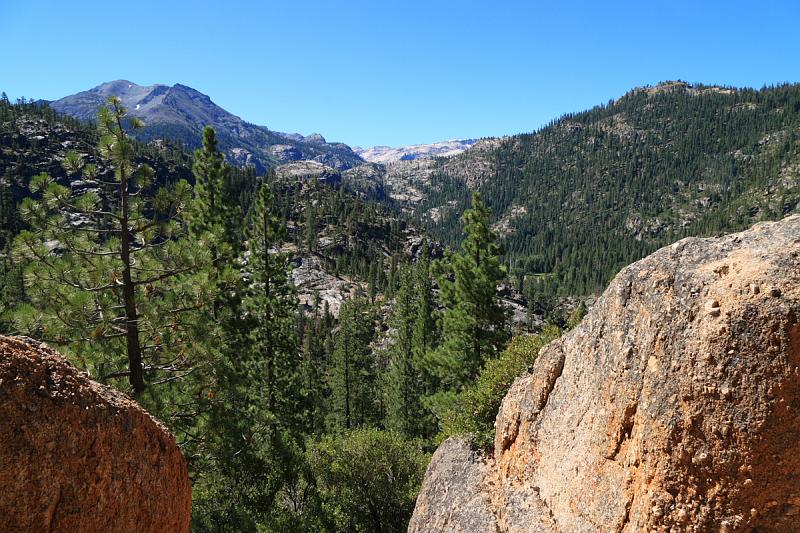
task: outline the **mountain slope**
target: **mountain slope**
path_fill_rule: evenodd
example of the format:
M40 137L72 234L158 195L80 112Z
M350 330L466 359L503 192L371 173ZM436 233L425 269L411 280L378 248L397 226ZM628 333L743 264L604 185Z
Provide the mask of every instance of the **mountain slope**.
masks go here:
M146 126L137 132L137 137L144 142L159 138L182 140L190 148L199 146L202 129L205 125L212 125L216 130L220 145L232 163L240 166L253 165L260 171L277 164L300 160L314 160L338 169L346 169L363 162L347 145L340 143L327 143L321 135L313 134L306 137L296 134L286 134L248 123L218 106L206 95L184 85L178 84L171 86L164 85L140 86L126 80L117 80L102 84L92 89L51 102L51 106L57 111L84 120L92 120L96 116L97 110L112 95L120 98L131 114L142 119Z
M388 167L380 179L392 199L402 203L442 241L452 245L460 239L458 219L469 202L470 190L480 191L493 212L496 229L504 236L510 269L518 286L525 286L529 296L596 292L623 266L683 236L715 234L740 229L761 220L779 218L796 209L800 198L800 85L787 85L759 90L698 86L674 82L632 91L617 100L585 112L567 115L534 133L480 141L475 147L452 158L406 162L399 168Z
M367 291L370 278L380 270L379 280L373 279L378 294L384 292L389 282L390 265L419 253L424 234L396 216L393 212L341 189L342 172L314 161L301 161L278 166L274 175L274 185L281 212L287 219L287 240L283 249L292 256L292 279L298 289L298 297L305 306L319 295L320 305L327 304L335 317L342 301L356 291ZM57 116L49 107L36 104L12 105L0 101L0 330L4 326L2 314L11 305L18 305L22 297L21 274L11 257L11 244L16 234L25 227L16 207L26 197L30 196L29 184L32 176L47 172L61 184L80 191L99 190L97 182L78 176L68 176L62 165L69 151L80 153L87 163L97 164L99 177L112 180L113 169L99 155L97 148L97 133L93 127L69 117ZM150 164L159 183L168 183L183 179L193 183L191 154L168 142L157 141L148 144L134 143L135 161ZM257 177L253 169L233 168L229 185L246 215L252 206L257 189L264 177ZM432 242L432 253L436 256L441 249Z

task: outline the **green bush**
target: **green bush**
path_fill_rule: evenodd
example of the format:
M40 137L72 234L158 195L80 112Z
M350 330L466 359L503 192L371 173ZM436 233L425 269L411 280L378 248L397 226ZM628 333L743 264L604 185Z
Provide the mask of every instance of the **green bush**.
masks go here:
M425 470L430 458L422 449L421 441L407 439L396 433L371 429L358 429L339 435L328 435L310 445L307 453L308 461L316 483L324 515L320 521L328 524L328 529L352 532L406 532Z
M481 371L475 382L447 400L440 402L434 407L441 426L441 440L454 435L465 437L477 448L488 450L493 446L495 433L494 422L503 399L515 379L524 373L533 363L542 347L560 336L561 330L553 326L549 326L536 336L517 336L505 351L496 359L488 361Z

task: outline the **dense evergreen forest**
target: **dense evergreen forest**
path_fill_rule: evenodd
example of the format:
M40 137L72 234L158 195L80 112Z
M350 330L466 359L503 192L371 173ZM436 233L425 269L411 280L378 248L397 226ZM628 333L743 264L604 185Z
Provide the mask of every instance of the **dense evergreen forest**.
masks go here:
M344 189L340 183L303 179L283 179L229 166L219 150L214 129L205 129L202 147L189 154L180 146L161 141L143 145L129 134L141 125L112 97L91 126L60 117L41 104L0 102L1 171L0 331L28 335L53 345L94 378L132 395L172 430L189 463L193 486L193 528L199 531L405 531L429 455L439 440L453 433L472 437L476 446L486 446L499 402L511 381L531 364L544 341L559 334L550 327L539 337L516 341L509 349L509 315L496 289L506 275L497 238L489 227L490 212L476 193L463 217L464 238L459 248L446 252L391 213ZM302 295L293 278L297 262L313 261L348 288L336 310L321 292Z
M687 236L716 234L742 229L762 220L779 219L797 208L800 192L800 85L785 85L758 90L697 86L676 82L635 90L619 99L581 113L567 114L536 132L499 139L490 151L471 150L451 160L439 161L424 200L415 211L439 240L452 246L460 241L458 218L470 200L470 179L483 195L502 234L512 279L532 301L554 295L598 293L620 268L666 244ZM490 170L470 173L455 171L466 167ZM441 217L430 217L432 208L437 208Z

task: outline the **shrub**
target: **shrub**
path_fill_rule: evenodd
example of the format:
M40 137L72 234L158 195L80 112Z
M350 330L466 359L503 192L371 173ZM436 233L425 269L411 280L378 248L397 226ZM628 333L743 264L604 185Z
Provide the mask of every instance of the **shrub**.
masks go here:
M310 445L307 453L309 465L314 476L325 516L320 522L331 524L336 531L368 532L376 531L389 532L406 531L425 470L430 458L422 449L421 441L407 439L396 433L371 429L358 429L338 435L328 435Z
M480 372L475 382L464 389L446 402L440 402L436 410L441 429L440 440L458 434L468 439L475 447L486 450L492 449L495 433L494 422L503 399L515 379L520 376L531 367L543 346L560 336L561 330L553 326L549 326L537 335L517 336L498 358L488 361Z

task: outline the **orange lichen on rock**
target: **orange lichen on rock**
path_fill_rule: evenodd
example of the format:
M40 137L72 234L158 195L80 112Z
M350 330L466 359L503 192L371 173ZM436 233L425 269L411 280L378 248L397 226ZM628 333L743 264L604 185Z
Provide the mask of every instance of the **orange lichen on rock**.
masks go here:
M48 347L29 338L0 337L0 531L125 532L188 532L191 512L191 488L185 461L170 432L127 396L91 380Z

